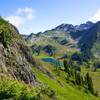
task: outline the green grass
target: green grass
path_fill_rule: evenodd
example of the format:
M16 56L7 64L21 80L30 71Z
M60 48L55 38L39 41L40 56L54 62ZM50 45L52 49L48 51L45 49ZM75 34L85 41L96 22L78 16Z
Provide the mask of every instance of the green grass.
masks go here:
M35 68L33 68L33 72L35 73L39 81L43 83L44 84L45 84L55 91L56 92L56 96L57 100L97 100L97 98L91 94L89 93L85 93L83 88L82 87L79 89L75 86L70 83L66 83L65 77L66 79L66 74L63 72L60 73L60 75L56 75L59 74L53 69L52 71L53 66L51 69L49 65L49 71L50 69L52 74L56 76L56 79L53 79L48 76L37 69Z
M36 44L38 47L39 45L42 46L51 45L52 46L56 49L55 54L52 56L57 57L62 56L62 55L67 53L70 54L75 53L73 52L79 51L75 48L72 49L69 44L69 47L67 43L67 45L60 45L59 42L58 42L51 38L46 38L42 36L43 37L38 37L38 39L37 40L33 42L31 41L27 41L28 45L31 46L34 44ZM42 51L40 54L44 54ZM62 50L62 48L63 48L63 49Z
M34 57L39 59L46 58L54 58L51 56L47 56L49 55L40 54L42 55L36 56L34 54Z
M96 92L97 90L100 97L100 69L97 69L97 71L95 73L92 68L88 68L88 69L84 67L82 67L82 72L84 75L88 72L89 72L91 76L93 81L94 89Z

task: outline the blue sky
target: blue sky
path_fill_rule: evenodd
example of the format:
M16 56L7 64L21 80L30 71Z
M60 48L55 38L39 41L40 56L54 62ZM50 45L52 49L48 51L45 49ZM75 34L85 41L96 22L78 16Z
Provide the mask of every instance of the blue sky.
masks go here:
M79 24L85 22L89 20L96 22L96 21L100 20L100 0L0 0L0 15L4 17L4 18L8 20L15 25L19 29L20 33L26 34L35 33L40 32L38 31L43 31L51 29L60 24L65 23Z

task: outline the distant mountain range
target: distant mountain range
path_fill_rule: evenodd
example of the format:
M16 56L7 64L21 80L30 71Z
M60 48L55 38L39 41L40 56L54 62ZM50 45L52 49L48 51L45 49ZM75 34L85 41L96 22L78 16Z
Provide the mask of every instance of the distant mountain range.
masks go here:
M42 35L50 36L53 37L57 35L57 37L61 37L62 33L64 35L68 35L68 34L72 36L72 38L77 38L81 35L79 33L80 31L82 35L83 31L85 31L92 27L94 24L94 23L89 21L87 22L79 25L75 25L75 26L71 24L62 24L50 30L48 30L44 32L40 32L35 34L36 33L32 33L29 35L23 35L24 38L29 39L41 36ZM76 34L77 37L75 37Z
M44 32L40 32L36 34L32 33L28 36L22 36L28 41L32 41L30 42L37 45L37 47L40 46L43 48L48 45L49 45L59 50L59 47L61 47L66 51L65 49L69 49L73 50L72 48L76 49L77 50L81 49L80 50L82 53L84 57L84 59L91 59L89 58L94 57L98 58L99 54L100 55L98 51L100 50L100 22L94 23L89 21L87 22L79 25L75 25L75 26L71 24L62 24L50 30L48 30Z

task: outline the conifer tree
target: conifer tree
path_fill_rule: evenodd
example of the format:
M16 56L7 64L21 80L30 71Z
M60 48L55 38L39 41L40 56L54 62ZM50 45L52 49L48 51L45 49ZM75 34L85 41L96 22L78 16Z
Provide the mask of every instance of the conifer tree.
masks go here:
M82 85L83 83L83 78L80 73L80 72L75 71L75 83L78 85Z
M63 63L64 65L64 69L67 73L69 71L69 67L67 59L66 61L65 59Z
M85 80L87 88L93 95L94 93L93 84L92 79L89 74L88 72L85 77Z
M96 97L98 97L98 91L96 91L95 94Z

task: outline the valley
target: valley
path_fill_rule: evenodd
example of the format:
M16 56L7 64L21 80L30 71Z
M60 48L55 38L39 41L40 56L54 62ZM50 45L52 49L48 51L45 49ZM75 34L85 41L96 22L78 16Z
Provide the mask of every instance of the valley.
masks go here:
M0 18L0 99L3 100L58 100L99 100L100 90L99 92L100 86L99 88L100 78L100 70L99 72L100 63L99 56L97 57L94 55L98 54L99 50L99 42L100 23L98 22L93 24L92 22L88 22L81 25L74 26L69 24L63 24L53 29L35 34L30 34L29 36L21 35L20 34L16 27L5 20L1 17ZM90 38L88 41L87 37L87 33L89 35L88 38ZM91 52L92 48L95 51ZM92 34L91 36L91 32L93 32ZM85 41L83 40L86 39Z
M97 43L95 41L100 37L98 37L96 36L97 32L97 30L99 35L99 31L100 25L98 21L96 24L91 22L89 22L79 25L77 25L77 28L72 25L68 24L64 24L60 25L53 29L46 31L43 33L37 33L36 35L34 34L33 33L26 38L26 43L27 41L30 47L31 45L33 52L34 50L33 55L37 52L39 51L38 55L35 57L40 58L46 62L51 62L51 65L52 63L54 67L56 62L57 66L61 66L62 69L64 69L63 62L65 59L69 59L70 57L77 62L81 64L77 64L74 66L80 66L83 74L85 75L88 71L89 72L93 80L94 87L95 91L98 91L98 96L100 92L99 93L100 87L99 88L100 81L99 83L100 77L100 75L99 68L96 68L97 69L95 73L94 68L95 70L94 64L89 62L93 61L94 63L98 63L98 67L100 66L99 63L99 56L97 54L98 53L99 54L99 50L97 49L90 49L94 46L91 46L96 44L97 47L95 48L99 48L100 41L98 39L97 41L99 42ZM87 40L83 40L83 38L86 39L87 37ZM57 64L56 60L57 58L58 62ZM91 54L95 53L94 55ZM93 33L94 35L91 34ZM96 55L97 55L97 56L93 56ZM86 37L85 35L86 33ZM90 36L88 36L89 34ZM90 37L90 39L88 38ZM95 42L93 43L91 42ZM95 39L92 39L93 38ZM88 41L89 40L91 41ZM90 68L87 68L88 67Z

